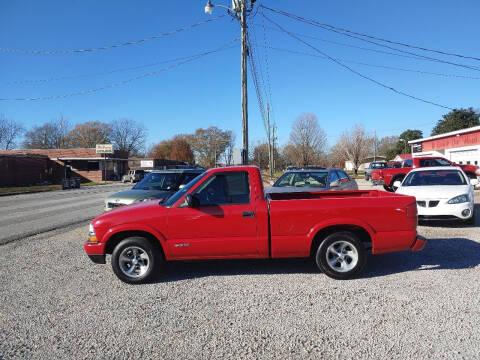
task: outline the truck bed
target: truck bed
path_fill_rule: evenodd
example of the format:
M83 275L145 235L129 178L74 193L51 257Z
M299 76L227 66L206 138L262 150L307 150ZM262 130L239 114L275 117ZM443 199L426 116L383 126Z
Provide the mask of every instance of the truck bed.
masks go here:
M340 198L377 197L386 197L395 196L395 194L383 191L373 190L353 190L351 191L330 191L308 192L275 193L269 193L267 197L268 200L284 200L319 199L326 198Z

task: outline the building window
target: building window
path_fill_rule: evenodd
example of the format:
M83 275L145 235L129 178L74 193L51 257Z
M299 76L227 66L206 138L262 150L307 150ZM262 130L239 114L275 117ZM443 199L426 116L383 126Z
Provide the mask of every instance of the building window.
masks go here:
M470 165L470 161L465 162L469 165Z
M475 161L474 164L477 165L478 165L478 161Z
M459 161L459 164L463 164L463 162L461 161Z

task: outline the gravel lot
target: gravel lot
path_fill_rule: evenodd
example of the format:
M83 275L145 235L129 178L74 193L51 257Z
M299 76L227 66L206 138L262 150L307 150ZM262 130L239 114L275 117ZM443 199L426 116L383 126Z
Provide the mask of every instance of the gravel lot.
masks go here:
M0 359L21 358L153 358L177 359L234 358L318 358L323 357L346 358L419 358L478 359L480 355L480 219L477 207L477 227L419 226L419 232L430 240L424 251L417 253L404 252L370 257L362 278L350 281L335 281L319 273L308 260L240 261L194 262L169 264L165 277L156 283L138 286L123 284L114 276L109 265L93 265L83 252L82 245L88 230L87 224L39 235L0 246L0 270L2 277L0 284Z

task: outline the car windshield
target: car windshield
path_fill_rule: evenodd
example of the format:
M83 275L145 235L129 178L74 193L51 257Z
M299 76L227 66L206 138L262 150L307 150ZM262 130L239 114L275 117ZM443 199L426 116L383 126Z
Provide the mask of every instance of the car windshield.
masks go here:
M167 200L161 204L162 206L166 207L170 207L172 206L186 193L196 184L208 173L204 172L196 177L181 189L174 194Z
M134 186L133 189L138 190L177 190L177 180L180 174L178 173L150 173L143 179Z
M320 172L290 172L285 174L277 180L273 186L276 187L286 187L290 186L295 187L311 187L326 188L327 184L327 178L328 172L324 171Z
M429 170L427 171L422 171L410 172L402 184L402 186L421 186L444 185L466 185L467 182L461 171L455 170Z

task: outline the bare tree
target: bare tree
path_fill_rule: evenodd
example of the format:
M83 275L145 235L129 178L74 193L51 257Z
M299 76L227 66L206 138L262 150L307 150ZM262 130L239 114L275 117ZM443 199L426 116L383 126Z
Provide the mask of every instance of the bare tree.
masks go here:
M6 150L11 150L16 146L16 142L18 138L22 135L25 130L20 124L2 114L0 117L0 148Z
M119 150L128 152L130 154L138 154L143 148L147 137L144 125L129 118L123 118L112 121L110 124L111 132L109 137L111 141L116 147Z
M356 124L354 128L350 131L347 131L343 133L335 147L338 152L339 152L338 156L341 158L342 157L351 161L353 165L355 174L357 174L360 165L362 160L370 154L372 145L372 138L368 137L363 126Z
M304 113L295 120L292 126L289 143L294 148L288 147L290 160L297 165L304 166L313 164L319 161L321 157L320 155L325 152L326 142L326 135L320 126L317 118L314 114L308 113Z
M70 127L69 123L62 115L58 118L46 123L41 126L36 126L30 131L26 132L23 147L29 149L57 149L69 147L68 139L68 135Z
M209 128L205 129L200 128L196 130L194 134L187 136L187 139L190 144L192 149L196 155L197 163L204 167L214 167L221 157L221 156L228 148L232 146L233 140L233 136L232 132L227 130L225 131L211 125Z
M269 163L269 150L268 143L259 143L258 145L253 148L253 157L252 162L263 170L268 169Z
M89 121L76 125L73 130L70 131L67 136L70 147L77 148L94 148L97 144L101 144L110 143L109 136L111 131L108 124L97 121L90 122Z

